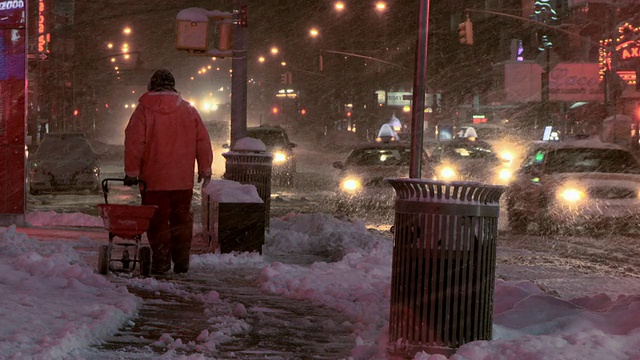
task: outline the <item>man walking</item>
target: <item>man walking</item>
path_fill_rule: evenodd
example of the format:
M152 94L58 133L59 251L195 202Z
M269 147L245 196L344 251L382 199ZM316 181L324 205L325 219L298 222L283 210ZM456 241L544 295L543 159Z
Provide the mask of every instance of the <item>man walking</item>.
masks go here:
M172 262L174 273L186 273L188 269L193 227L193 218L191 210L191 202L193 193L195 164L197 161L198 182L203 182L203 189L211 179L213 157L209 135L197 110L181 97L175 88L175 81L171 72L165 69L159 69L153 74L148 84L148 92L141 96L125 130L125 185L130 186L137 184L139 179L145 183L141 186L142 204L159 206L150 222L147 234L152 252L151 274L162 274L170 270Z

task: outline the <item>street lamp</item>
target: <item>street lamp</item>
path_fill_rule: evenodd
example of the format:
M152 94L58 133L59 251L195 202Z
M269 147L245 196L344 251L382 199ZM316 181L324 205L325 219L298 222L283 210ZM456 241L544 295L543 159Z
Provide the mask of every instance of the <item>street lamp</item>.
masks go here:
M375 9L378 13L382 13L386 11L387 10L387 6L386 2L382 1L377 1L375 5Z
M277 55L279 53L279 49L278 48L274 46L275 47L271 47L270 51L272 55Z
M130 27L125 27L123 30L123 34L126 35L130 35L132 31Z
M317 38L319 35L320 34L318 29L316 28L311 28L309 31L309 35L313 38Z
M344 2L340 1L336 1L334 4L334 9L339 12L343 12L345 10L345 6Z

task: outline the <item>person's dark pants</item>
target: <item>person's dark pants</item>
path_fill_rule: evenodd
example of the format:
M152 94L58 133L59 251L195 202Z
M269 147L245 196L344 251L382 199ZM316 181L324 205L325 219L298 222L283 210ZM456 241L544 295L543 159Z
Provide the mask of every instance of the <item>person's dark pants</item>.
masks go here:
M142 196L142 205L156 205L158 208L151 219L147 235L152 252L152 273L163 273L169 270L173 261L173 272L179 273L188 271L193 228L193 219L191 211L192 190L176 190L172 191L143 191Z

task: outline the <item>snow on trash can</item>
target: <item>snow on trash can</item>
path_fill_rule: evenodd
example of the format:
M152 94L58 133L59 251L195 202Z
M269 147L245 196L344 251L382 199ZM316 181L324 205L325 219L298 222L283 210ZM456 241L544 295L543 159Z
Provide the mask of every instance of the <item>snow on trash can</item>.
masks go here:
M492 328L496 247L499 211L499 200L505 188L501 186L489 185L473 182L443 182L420 179L385 179L395 190L394 246L393 250L388 351L393 356L411 358L420 351L450 356L463 344L477 340L492 340Z
M262 253L265 235L265 205L258 193L255 186L228 180L212 180L202 192L202 203L201 220L203 228L202 232L203 238L211 252L229 253L233 251L244 252L257 252Z
M245 137L238 140L231 151L222 154L226 161L223 178L227 180L237 181L243 184L250 184L255 186L260 197L263 200L265 208L265 226L269 228L270 212L271 182L272 164L272 155L266 152L266 147L263 142L257 139Z

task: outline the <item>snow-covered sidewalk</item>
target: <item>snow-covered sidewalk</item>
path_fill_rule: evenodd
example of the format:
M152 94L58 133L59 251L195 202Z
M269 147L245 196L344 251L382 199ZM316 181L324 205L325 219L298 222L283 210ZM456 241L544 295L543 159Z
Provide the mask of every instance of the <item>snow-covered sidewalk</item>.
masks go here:
M249 331L246 316L268 316L272 309L256 304L238 302L222 296L215 290L193 293L171 280L117 277L117 282L95 273L93 263L87 262L87 254L77 250L95 248L102 241L83 236L69 241L63 238L44 241L16 231L16 227L0 228L0 302L0 321L4 324L0 333L0 358L15 359L90 358L91 347L135 320L143 300L128 290L138 286L157 293L187 297L217 312L206 311L201 315L206 319L196 338L177 338L168 333L155 340L165 359L216 359L219 346ZM343 222L325 214L291 215L272 219L264 254L193 254L191 271L182 282L223 271L256 270L260 276L252 284L264 293L307 302L334 310L347 320L342 323L326 322L324 330L329 340L333 332L349 330L352 341L350 356L354 359L386 359L391 269L392 241L388 234L367 230L363 224ZM471 342L461 347L451 359L640 359L640 280L577 272L568 268L566 282L555 281L546 293L533 283L537 277L560 277L557 267L526 268L511 264L497 267L493 340ZM440 355L417 354L417 359L443 359ZM596 276L601 286L587 286ZM74 214L66 214L66 221L72 224ZM319 349L305 349L304 357ZM316 259L311 265L299 259ZM273 325L287 327L285 321ZM296 259L295 263L286 262L287 258ZM520 279L504 281L499 278Z

